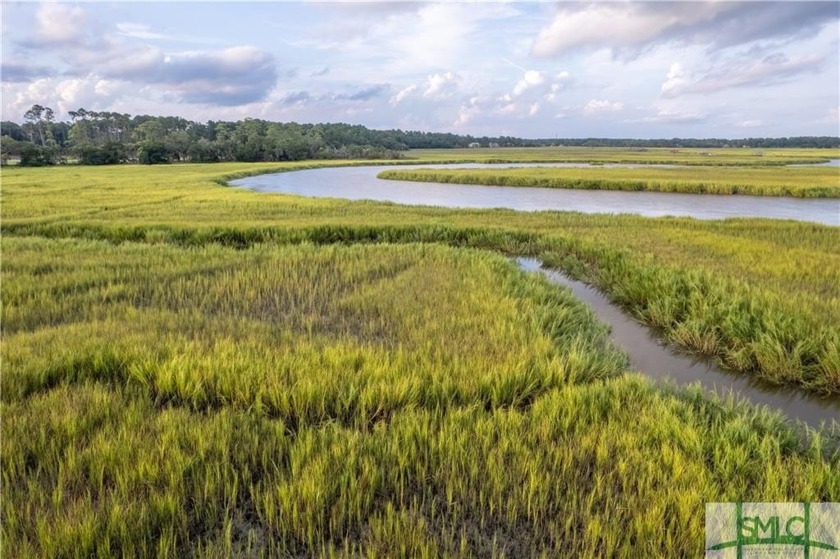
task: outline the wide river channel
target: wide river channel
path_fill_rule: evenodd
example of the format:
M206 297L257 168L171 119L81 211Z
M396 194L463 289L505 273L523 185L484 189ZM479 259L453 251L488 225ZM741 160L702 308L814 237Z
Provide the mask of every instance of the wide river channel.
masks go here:
M324 168L254 176L232 181L231 185L261 192L290 194L314 197L386 201L410 205L440 206L454 208L505 208L523 211L559 210L592 213L635 214L652 217L671 215L710 219L734 217L759 217L800 220L840 226L840 199L803 199L731 195L709 195L482 186L383 180L376 177L378 173L396 166L365 166ZM796 388L775 387L745 375L727 373L708 361L696 359L662 343L652 331L636 322L596 289L571 280L558 272L542 269L535 259L519 259L518 263L523 269L542 272L553 282L564 285L590 306L599 318L610 325L613 340L628 353L632 368L655 379L672 381L681 384L697 382L721 395L732 393L785 414L789 418L817 428L822 422L840 422L840 399L807 394ZM591 167L586 164L538 164L401 165L397 168ZM639 167L632 165L604 165L600 167Z
M445 168L575 167L580 168L595 167L584 163L548 164L478 164L333 167L260 175L231 181L231 185L262 192L290 194L313 197L385 201L408 205L438 206L452 208L505 208L522 211L560 210L588 213L635 214L650 217L673 216L687 216L703 219L720 219L732 217L758 217L816 222L840 227L840 199L810 199L758 196L667 193L467 185L388 180L378 179L376 174L388 169ZM598 168L617 167L658 167L654 165L599 165ZM674 165L659 165L672 168L681 167Z

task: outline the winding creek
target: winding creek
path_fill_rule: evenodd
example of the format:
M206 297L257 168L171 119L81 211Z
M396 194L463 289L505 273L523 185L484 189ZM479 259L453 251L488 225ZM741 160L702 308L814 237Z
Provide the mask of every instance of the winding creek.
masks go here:
M541 272L550 282L570 288L574 295L589 305L600 320L610 325L612 340L628 354L631 368L657 380L671 380L681 385L699 382L704 387L720 394L735 393L753 402L783 412L788 418L801 421L812 427L818 427L821 422L840 421L840 399L819 397L799 390L772 385L759 379L745 375L725 372L708 359L702 359L679 351L661 342L651 330L630 317L597 289L569 278L559 271L543 268L539 260L532 258L516 258L517 263L522 270L533 272Z
M232 181L231 185L261 192L290 194L313 197L384 201L402 204L477 209L504 208L522 211L554 210L593 213L634 214L650 217L687 216L702 219L721 219L735 217L757 217L798 220L840 226L840 199L809 199L761 196L639 192L469 185L417 182L379 179L376 174L394 167L388 166L332 167L253 176ZM548 163L526 164L504 164L398 165L399 169L435 168L594 167L583 163L552 164ZM597 167L630 168L657 165L622 165L608 164ZM673 168L682 167L677 165L658 165Z
M595 191L517 187L496 187L383 180L376 178L378 173L394 166L366 166L362 167L334 167L255 176L231 181L231 185L261 192L359 200L387 201L411 205L439 206L455 208L505 208L524 211L563 210L591 213L628 213L652 217L669 215L711 219L734 217L761 217L800 220L840 226L840 200L680 194L648 192ZM840 421L840 398L820 398L797 389L774 386L753 377L725 372L711 362L678 351L662 343L650 329L636 322L596 289L568 278L560 272L542 268L539 259L518 258L517 263L523 270L542 273L552 282L566 287L592 308L598 318L610 325L612 338L629 356L632 368L654 379L674 381L678 384L697 383L722 395L734 393L753 402L784 413L789 418L816 428L824 422ZM588 164L516 164L401 165L400 168L466 168L541 167L588 167ZM639 165L605 165L602 167L635 167ZM826 165L837 166L840 160L834 160Z

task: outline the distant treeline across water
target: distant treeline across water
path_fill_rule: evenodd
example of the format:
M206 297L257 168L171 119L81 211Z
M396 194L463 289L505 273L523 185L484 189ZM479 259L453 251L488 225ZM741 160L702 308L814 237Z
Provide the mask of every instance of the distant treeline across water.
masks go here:
M273 122L256 119L246 119L234 122L213 121L197 122L182 118L89 111L82 108L69 113L70 121L57 121L52 108L36 104L23 115L23 124L4 120L0 125L0 155L3 163L15 158L22 165L34 166L76 161L85 164L145 163L243 161L288 161L310 159L375 159L400 158L406 150L481 147L538 147L561 146L635 148L832 148L840 147L840 137L748 138L744 139L655 139L651 140L596 138L523 139L509 136L483 137L446 133L394 130L374 130L363 126L340 123L305 124Z

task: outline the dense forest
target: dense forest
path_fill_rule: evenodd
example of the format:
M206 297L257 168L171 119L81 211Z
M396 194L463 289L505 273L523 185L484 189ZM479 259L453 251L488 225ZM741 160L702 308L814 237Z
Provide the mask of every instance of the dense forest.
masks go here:
M69 112L70 122L57 121L52 108L35 105L23 115L23 124L7 121L0 122L0 160L4 165L12 159L27 167L72 162L94 165L134 162L149 164L178 162L259 161L284 161L310 159L369 159L398 158L408 149L428 148L501 147L543 147L555 145L601 147L681 147L714 148L747 146L753 148L807 147L816 148L840 146L840 137L755 138L745 139L670 139L648 140L596 138L576 139L524 139L505 136L492 138L446 133L394 130L373 130L363 126L337 123L317 124L280 123L248 118L235 122L209 121L202 124L181 118L89 111L82 108Z

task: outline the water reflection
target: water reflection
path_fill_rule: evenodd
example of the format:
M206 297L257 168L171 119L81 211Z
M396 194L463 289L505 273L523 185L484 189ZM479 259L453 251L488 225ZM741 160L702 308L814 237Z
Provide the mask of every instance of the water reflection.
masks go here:
M453 208L505 208L522 211L564 210L586 213L635 214L650 217L673 216L687 216L703 219L719 219L735 217L759 217L805 221L840 226L840 199L808 199L773 197L587 190L447 184L384 180L376 178L378 173L394 166L364 166L324 168L254 176L232 181L232 185L262 192L345 199L385 201L409 205L437 206ZM400 168L467 168L552 167L587 167L589 164L539 164L400 165ZM604 167L632 167L632 165L604 165Z

